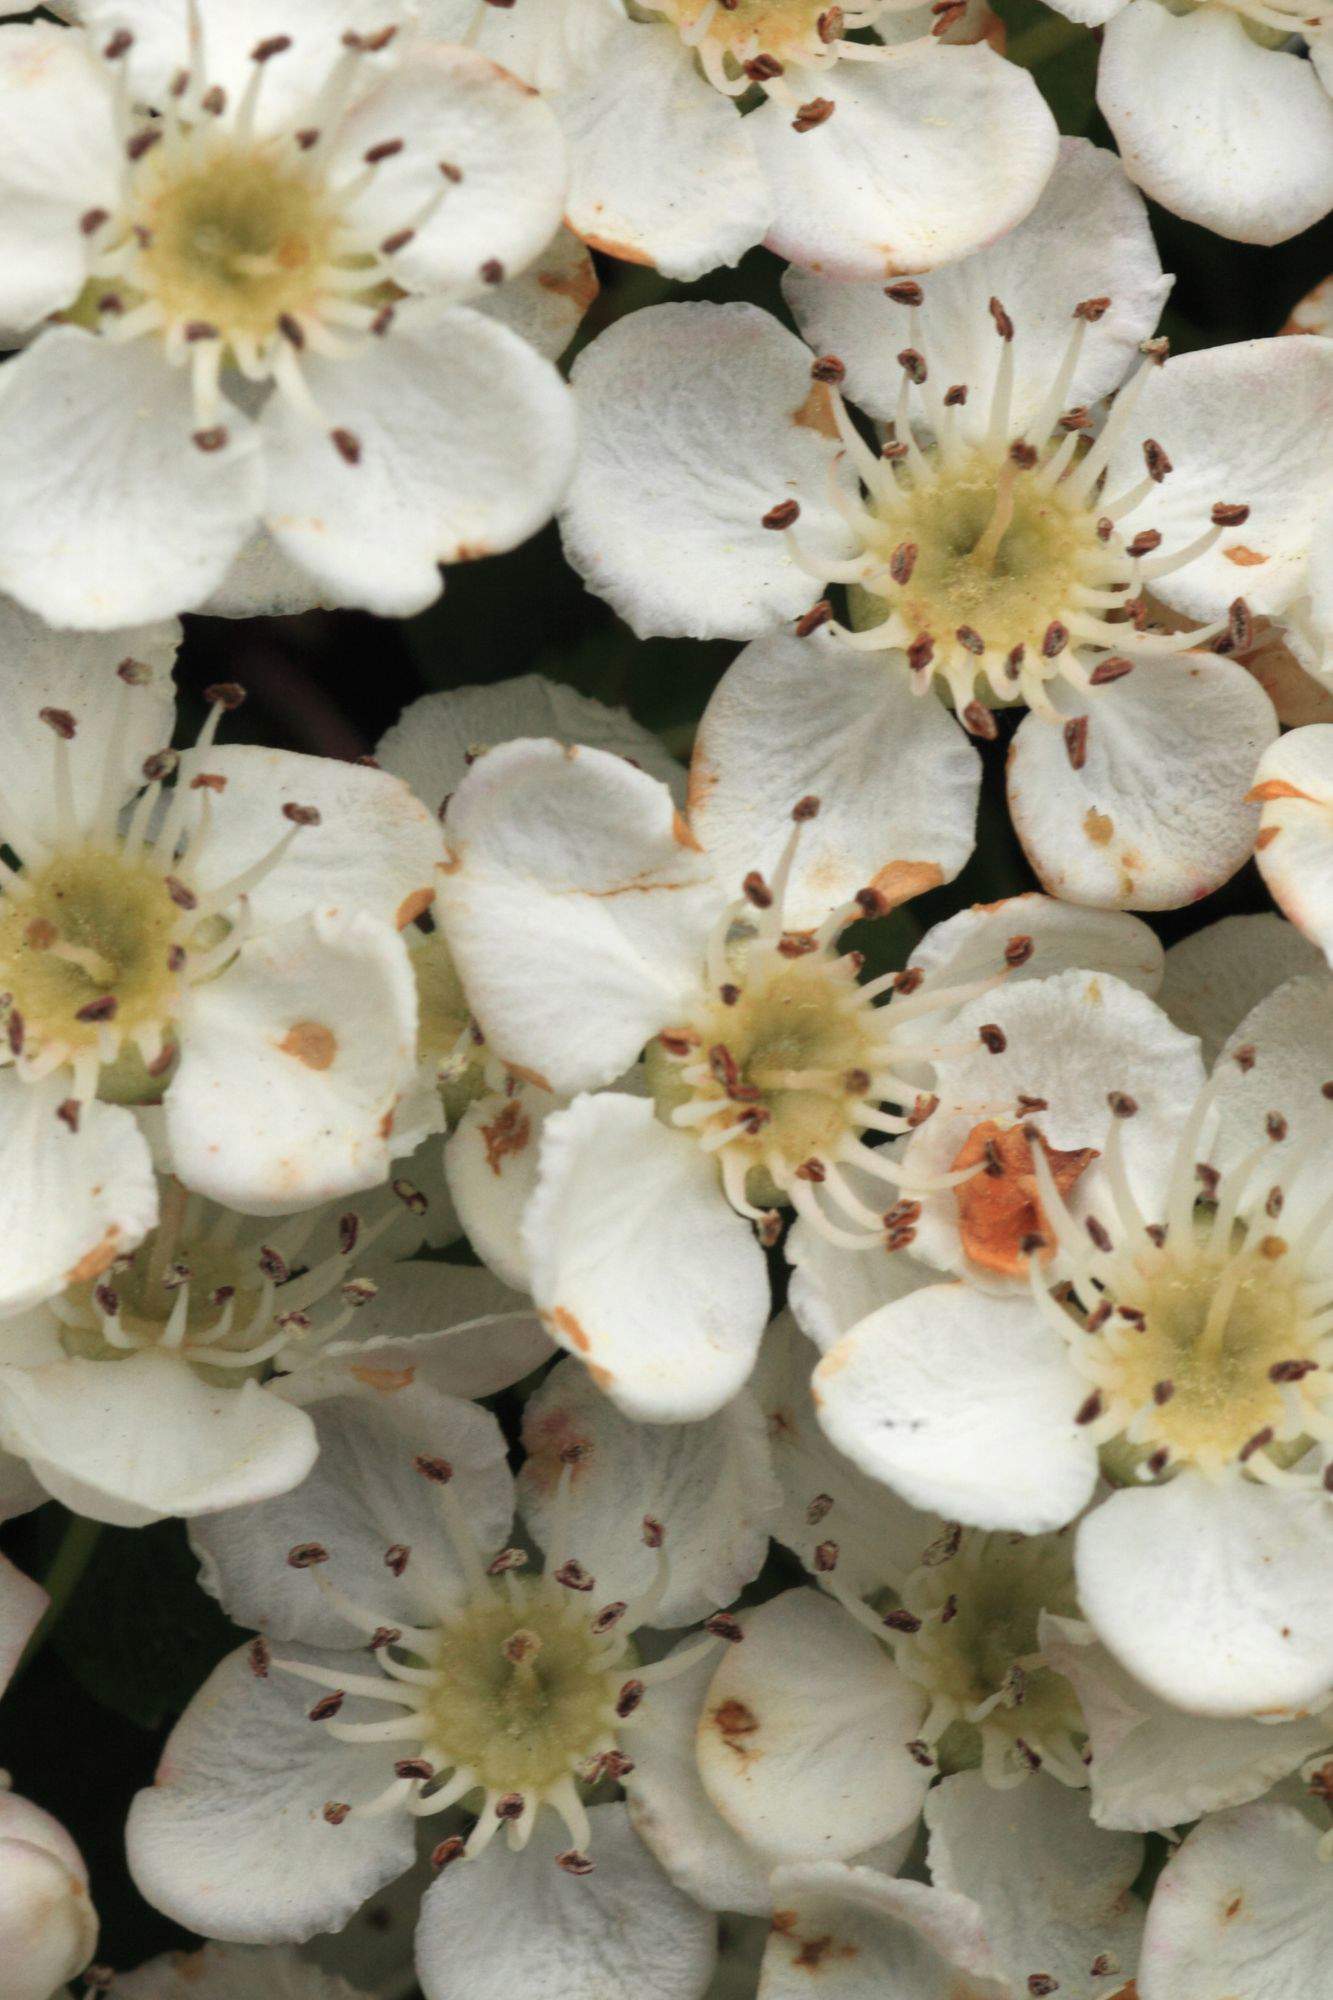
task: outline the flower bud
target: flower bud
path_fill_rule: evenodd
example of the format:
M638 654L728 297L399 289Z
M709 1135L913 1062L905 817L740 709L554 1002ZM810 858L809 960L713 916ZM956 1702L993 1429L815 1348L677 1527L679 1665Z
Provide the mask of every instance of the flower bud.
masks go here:
M5 2000L47 2000L88 1965L97 1946L98 1922L89 1897L86 1868L76 1847L59 1822L30 1802L0 1788L0 1965L5 1968Z

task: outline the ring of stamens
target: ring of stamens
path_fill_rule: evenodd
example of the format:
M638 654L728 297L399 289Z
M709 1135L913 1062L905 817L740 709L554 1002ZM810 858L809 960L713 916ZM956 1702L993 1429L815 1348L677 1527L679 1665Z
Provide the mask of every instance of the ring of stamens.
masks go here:
M1165 341L1145 342L1141 366L1119 392L1096 439L1089 411L1064 407L1088 328L1105 314L1109 299L1088 299L1075 308L1066 352L1042 406L1020 429L1011 420L1016 329L999 300L991 299L991 314L1002 349L984 440L963 436L956 411L969 400L967 384L940 384L931 371L919 309L925 292L914 280L889 285L886 295L909 308L909 344L898 357L903 373L889 440L877 454L853 424L837 387L845 372L834 356L815 361L813 373L828 393L840 440L861 484L855 499L831 479L830 497L859 544L849 559L833 564L807 549L798 530L799 502L786 499L764 515L764 525L783 533L795 562L819 582L849 585L859 630L837 620L825 599L797 623L801 634L823 625L849 650L905 653L914 692L941 685L971 732L993 738L997 729L990 705L1022 702L1065 728L1072 763L1086 757L1087 721L1066 722L1047 692L1056 679L1085 694L1125 676L1138 659L1164 657L1217 640L1237 645L1251 622L1241 599L1224 625L1174 635L1145 629L1144 587L1191 564L1248 517L1247 507L1219 501L1199 537L1168 555L1154 530L1125 537L1117 526L1172 469L1157 441L1144 440L1144 476L1118 494L1103 491L1111 454L1124 439L1147 377L1167 356Z
M742 896L721 914L707 943L704 994L692 1015L662 1032L646 1053L647 1077L661 1116L717 1157L726 1196L736 1210L772 1231L775 1204L791 1205L831 1240L856 1249L910 1245L919 1203L896 1199L881 1212L868 1206L846 1176L852 1166L889 1185L895 1196L955 1186L978 1168L917 1184L870 1138L909 1132L935 1107L902 1072L903 1065L946 1053L924 1041L906 1043L903 1026L990 988L1003 976L944 991L919 989L919 975L897 972L860 984L861 954L838 952L838 939L851 922L883 913L889 907L873 887L836 909L813 931L791 931L784 926L783 906L802 826L818 811L818 801L806 798L793 811L794 826L771 884L755 871L746 877Z
M418 1457L415 1468L437 1489L445 1532L464 1572L467 1594L460 1604L443 1588L437 1623L414 1629L348 1600L320 1571L328 1553L316 1544L301 1544L287 1556L291 1566L309 1571L341 1614L368 1637L378 1674L340 1671L271 1657L260 1640L251 1661L262 1676L272 1665L329 1690L309 1714L343 1742L383 1744L391 1777L384 1791L370 1800L326 1802L323 1815L331 1824L397 1809L428 1817L467 1803L478 1815L468 1837L450 1837L436 1848L436 1865L480 1853L503 1824L511 1849L525 1847L542 1807L556 1811L573 1843L556 1860L575 1875L589 1872L590 1823L584 1793L602 1781L616 1782L634 1766L619 1746L654 1684L688 1670L724 1640L737 1641L741 1629L723 1613L708 1622L708 1636L653 1665L640 1665L631 1638L661 1602L669 1580L661 1523L644 1520L644 1539L660 1551L656 1577L637 1602L598 1603L595 1580L574 1557L563 1557L536 1577L520 1574L528 1558L512 1547L487 1561L479 1550L445 1460ZM567 1466L557 1491L551 1548L569 1547L571 1467ZM402 1711L385 1721L340 1719L339 1712L350 1694ZM429 1578L430 1551L396 1544L386 1552L385 1563L400 1576L409 1560Z

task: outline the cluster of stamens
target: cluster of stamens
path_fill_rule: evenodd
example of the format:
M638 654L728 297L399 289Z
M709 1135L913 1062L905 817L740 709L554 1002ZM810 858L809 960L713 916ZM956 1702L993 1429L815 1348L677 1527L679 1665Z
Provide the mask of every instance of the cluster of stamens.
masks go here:
M1055 679L1086 694L1128 675L1135 664L1211 643L1234 651L1251 642L1253 620L1238 598L1225 625L1180 633L1149 630L1145 587L1195 562L1249 515L1246 506L1219 501L1206 528L1186 546L1165 554L1156 529L1123 536L1117 524L1172 472L1171 461L1157 441L1143 441L1144 475L1120 493L1104 491L1108 463L1125 436L1147 377L1167 356L1165 341L1146 341L1140 367L1117 395L1099 432L1087 407L1065 408L1087 330L1109 310L1109 298L1089 299L1075 307L1067 348L1041 408L1018 430L1011 419L1016 329L998 298L989 303L1001 353L984 438L961 427L957 412L969 401L968 385L939 383L928 361L919 312L925 293L915 280L887 286L887 296L909 309L909 344L899 355L901 386L887 440L877 453L854 425L838 388L846 372L836 356L816 360L812 374L826 388L840 439L862 489L854 498L832 479L831 498L860 547L844 562L823 560L805 546L798 531L799 501L783 499L763 517L764 526L784 534L793 559L820 583L849 585L860 630L838 620L825 597L796 623L803 636L823 626L852 651L903 653L916 694L941 684L968 730L985 738L998 733L991 705L1021 702L1063 727L1070 761L1078 769L1086 759L1089 717L1065 718L1049 698Z
M290 824L265 856L212 889L193 886L199 866L215 835L212 800L227 781L202 769L167 792L163 782L177 773L178 754L168 748L149 756L139 773L126 772L125 742L128 708L151 670L128 658L117 670L122 689L106 741L100 795L82 805L76 800L68 748L79 732L78 717L60 708L39 711L53 739L54 830L39 835L0 798L0 837L19 865L0 860L0 1003L5 1031L0 1060L12 1064L23 1081L36 1081L68 1069L72 1082L60 1115L77 1125L80 1105L97 1094L141 1101L159 1096L176 1054L175 1028L191 988L217 975L237 953L249 930L248 895L277 864L303 828L320 820L316 809L288 802L280 810ZM242 689L227 683L205 691L212 706L194 753L207 752L223 714L243 700ZM137 788L140 796L123 820L124 802Z
M404 153L404 139L382 139L365 150L358 173L334 184L328 161L341 119L364 81L365 64L395 37L393 27L368 36L349 32L319 96L292 130L260 130L257 120L264 79L275 60L299 61L291 37L277 34L255 45L249 81L235 104L207 77L205 31L198 7L191 7L192 65L175 77L165 102L147 115L131 102L126 66L135 38L121 29L99 51L108 71L123 159L120 197L115 209L90 209L81 220L93 248L89 284L70 316L114 340L161 338L168 362L191 369L196 447L214 453L229 444L223 383L227 371L274 388L325 429L345 462L360 462L361 440L320 412L302 370L303 356L342 359L389 332L402 308L401 256L463 176L454 162L438 162L438 186L387 234L369 231L356 214L356 203L385 162ZM501 283L503 268L487 263L478 273L483 282Z
M894 1158L870 1141L914 1130L934 1110L936 1102L903 1073L908 1062L930 1061L953 1051L901 1033L908 1025L987 990L1005 975L950 989L926 989L918 971L892 972L861 983L862 954L838 951L839 937L852 922L884 913L889 906L873 886L831 912L815 930L790 930L784 924L783 907L802 826L816 815L819 802L805 798L793 810L794 827L771 883L756 871L745 877L742 896L721 914L707 943L705 993L694 1015L662 1032L646 1054L648 1076L661 1116L717 1158L727 1199L772 1241L780 1224L775 1204L790 1205L830 1240L854 1249L907 1247L921 1206L912 1196L956 1185L978 1170L972 1167L925 1182L912 1182ZM903 1194L882 1212L869 1206L854 1188L847 1169L857 1169Z
M1060 1333L1089 1392L1076 1415L1113 1477L1152 1482L1190 1468L1212 1479L1244 1477L1275 1486L1333 1489L1333 1281L1320 1245L1333 1219L1333 1201L1318 1194L1295 1230L1282 1233L1282 1212L1304 1177L1309 1192L1327 1139L1297 1151L1273 1177L1273 1151L1287 1139L1288 1123L1279 1111L1268 1114L1266 1138L1224 1174L1197 1155L1222 1072L1197 1101L1178 1141L1163 1217L1145 1218L1126 1175L1120 1131L1137 1107L1125 1093L1111 1093L1112 1119L1102 1162L1113 1210L1110 1224L1094 1214L1077 1224L1055 1186L1040 1146L1032 1150L1052 1256L1040 1277L1035 1256L1029 1268L1035 1297L1049 1323ZM1248 1068L1256 1054L1248 1044L1231 1059Z
M327 1801L322 1815L332 1825L396 1810L429 1817L455 1806L476 1812L471 1832L446 1836L432 1852L435 1867L479 1854L503 1826L511 1849L525 1847L543 1805L556 1811L573 1843L556 1857L559 1866L578 1876L592 1871L586 1794L599 1785L614 1785L634 1767L620 1746L653 1685L688 1670L722 1641L739 1642L741 1627L725 1613L707 1621L707 1637L649 1666L639 1663L631 1638L660 1605L669 1582L662 1523L644 1519L644 1540L659 1552L656 1578L637 1601L596 1602L596 1580L575 1557L561 1553L569 1547L572 1465L566 1465L557 1490L549 1566L539 1575L525 1575L526 1554L511 1546L488 1559L477 1544L446 1460L418 1455L414 1467L438 1492L444 1532L464 1574L464 1599L444 1579L433 1589L432 1550L395 1544L383 1556L395 1577L412 1564L439 1605L437 1622L418 1628L350 1601L322 1574L329 1552L318 1543L299 1544L286 1557L292 1567L308 1571L348 1623L366 1635L376 1672L350 1672L274 1657L263 1639L254 1641L250 1664L261 1679L274 1666L326 1689L309 1714L341 1742L383 1744L392 1773L385 1789L372 1799ZM350 1696L400 1711L387 1720L343 1720L341 1710Z

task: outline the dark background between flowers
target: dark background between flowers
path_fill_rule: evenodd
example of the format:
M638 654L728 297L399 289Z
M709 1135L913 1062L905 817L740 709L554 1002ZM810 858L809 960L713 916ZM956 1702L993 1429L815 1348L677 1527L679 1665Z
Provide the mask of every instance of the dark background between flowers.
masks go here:
M725 643L638 641L563 563L557 531L552 527L513 554L449 571L445 596L423 615L401 624L347 612L245 622L188 618L180 667L183 742L191 739L202 712L201 688L222 679L243 683L251 697L241 719L244 738L340 758L366 754L406 704L422 693L538 671L606 702L624 704L684 759L709 693L739 648ZM242 1637L199 1590L185 1532L178 1522L136 1532L76 1524L54 1503L0 1532L4 1552L52 1590L56 1603L22 1672L0 1706L0 1770L68 1825L88 1861L103 1928L98 1960L123 1971L185 1937L139 1898L124 1867L123 1825L130 1798L151 1776L168 1727L214 1663ZM1327 224L1273 250L1228 243L1153 207L1152 222L1165 268L1177 275L1162 327L1176 351L1275 334L1303 295L1333 270L1333 227ZM876 970L902 963L922 929L962 906L1036 886L1006 821L1003 762L1014 718L1001 716L999 741L983 748L986 773L977 850L959 880L868 931L862 942ZM1097 41L1032 0L998 0L1013 57L1033 70L1064 131L1112 144L1093 101ZM622 315L670 297L754 301L782 315L779 261L758 250L737 267L688 288L599 258L602 289L573 352ZM1205 904L1152 920L1167 943L1222 914L1269 906L1252 864ZM751 1590L762 1597L792 1577L779 1556ZM497 1399L497 1415L515 1437L521 1408L513 1392Z

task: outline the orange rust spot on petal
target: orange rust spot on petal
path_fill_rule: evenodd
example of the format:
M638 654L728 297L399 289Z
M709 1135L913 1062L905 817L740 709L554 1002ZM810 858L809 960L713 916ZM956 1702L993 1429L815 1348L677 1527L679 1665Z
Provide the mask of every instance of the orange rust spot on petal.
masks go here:
M382 1116L379 1122L378 1131L381 1139L387 1141L391 1136L394 1128L396 1105L386 1111Z
M282 1051L312 1070L323 1071L331 1067L338 1050L337 1038L325 1024L310 1020L295 1022L278 1046Z
M655 269L652 258L645 252L634 246L595 234L576 231L588 247L618 260Z
M411 1386L415 1379L416 1369L410 1366L396 1369L386 1367L379 1368L366 1364L353 1364L349 1372L364 1385L380 1393L387 1394L396 1393Z
M702 851L701 844L694 835L685 816L677 810L673 814L672 832L674 840L683 847L696 851Z
M457 873L463 865L463 856L450 848L447 852L446 858L438 864L441 872L447 874Z
M1249 566L1260 565L1269 560L1268 555L1239 544L1226 548L1222 552L1227 559L1240 566Z
M974 1127L951 1165L955 1171L988 1162L1000 1172L983 1169L954 1190L964 1252L980 1268L1008 1276L1018 1276L1027 1271L1029 1258L1019 1247L1025 1236L1050 1233L1040 1201L1030 1142L1020 1127L1003 1128L989 1119ZM1066 1196L1098 1153L1088 1148L1065 1152L1056 1150L1039 1138L1057 1190ZM1040 1262L1049 1262L1054 1244L1038 1254Z
M604 1390L609 1389L615 1379L611 1370L597 1364L589 1362L587 1366L587 1372L598 1387Z
M550 1315L551 1321L578 1351L585 1353L590 1351L592 1343L576 1316L564 1307L556 1307Z
M505 1102L494 1120L481 1128L486 1164L495 1177L501 1177L503 1159L523 1153L531 1140L531 1121L518 1099L512 1099Z
M121 1235L119 1225L110 1225L99 1242L82 1257L66 1273L66 1284L78 1284L90 1282L106 1271L116 1259Z
M1263 781L1251 788L1246 797L1247 803L1265 803L1280 799L1297 799L1314 805L1320 802L1311 795L1301 790L1286 780L1276 778Z
M910 861L894 861L878 871L871 879L867 886L877 892L892 908L942 885L944 879L942 871L934 862Z
M1256 838L1256 850L1262 850L1268 847L1279 835L1281 829L1275 826L1270 826L1261 829Z
M760 1726L758 1719L747 1705L735 1698L728 1698L709 1711L709 1719L728 1746L742 1757L750 1755L752 1751L743 1739L756 1733Z
M1085 815L1083 822L1083 829L1090 842L1097 846L1106 846L1114 835L1114 822L1110 817L1091 807Z
M825 1933L802 1941L792 1961L795 1968L816 1972L830 1959L848 1960L857 1956L857 1947L849 1944L838 1944L831 1933Z
M838 439L838 430L831 393L827 384L815 381L804 400L792 414L791 420L794 426L809 428L831 439Z
M598 295L600 289L595 270L590 259L583 259L570 273L552 272L538 272L537 281L542 288L570 300L581 316L591 305Z
M396 927L401 931L427 911L434 900L434 890L428 887L416 890L403 899L395 914Z

